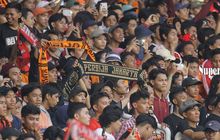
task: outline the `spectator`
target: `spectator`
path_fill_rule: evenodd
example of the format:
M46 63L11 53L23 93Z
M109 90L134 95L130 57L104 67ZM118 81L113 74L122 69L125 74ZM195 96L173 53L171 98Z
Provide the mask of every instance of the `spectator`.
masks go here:
M205 129L205 133L207 140L212 140L210 139L214 140L218 140L220 137L219 130L220 132L220 126L219 128L220 124L220 123L216 121L210 121L206 123Z

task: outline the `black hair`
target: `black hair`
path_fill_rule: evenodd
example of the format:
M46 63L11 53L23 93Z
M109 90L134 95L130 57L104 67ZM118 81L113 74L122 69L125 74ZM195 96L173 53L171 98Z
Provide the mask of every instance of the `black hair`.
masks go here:
M115 16L115 17L118 23L119 18L117 14L118 13L116 13L113 11L109 11L107 17L105 17L103 18L104 24L106 22L107 18L109 18L111 16Z
M155 8L142 8L139 12L138 16L139 20L140 23L142 18L145 20L147 20L150 16L150 15L159 13L159 11Z
M21 5L19 3L15 2L11 2L9 3L8 3L5 9L7 10L8 9L15 9L19 12L21 12Z
M106 97L109 98L108 94L107 94L103 92L98 92L100 93L94 93L91 97L90 101L91 105L91 106L94 110L93 105L94 105L98 103L99 99L104 98L102 97Z
M124 22L124 23L128 24L130 20L136 20L137 22L137 17L135 15L129 14L125 16L120 19L120 23Z
M171 87L176 86L175 82L178 77L179 79L179 76L182 76L183 78L183 73L181 72L177 72L173 75L172 80L171 84L172 82Z
M80 109L87 108L87 106L83 103L69 102L68 108L67 111L68 118L73 119L75 114L80 111L82 110Z
M176 51L180 53L183 52L185 46L191 44L192 45L194 44L190 41L183 41L177 46Z
M171 30L174 29L175 29L175 27L167 25L168 24L162 24L160 27L159 31L160 33L160 37L162 41L165 41L164 35L167 37Z
M17 139L18 140L24 140L28 138L34 138L32 139L36 140L36 138L34 134L30 133L23 133L25 134L21 134Z
M102 128L107 128L111 123L116 121L120 119L122 117L122 113L123 113L122 109L120 108L116 105L110 105L106 107L103 111L103 112L99 118L99 121Z
M171 88L170 91L169 98L172 104L173 103L174 105L173 100L176 96L176 95L181 93L185 91L184 87L180 86L175 86Z
M100 61L103 54L106 53L106 54L110 52L110 50L105 49L101 51L100 51L95 54L95 57L96 61L100 62L98 61Z
M67 20L65 21L68 22L68 20L66 16L65 16L61 13L56 13L52 15L51 15L48 22L49 26L51 30L55 30L54 29L52 25L52 22L61 21L63 19Z
M47 94L51 96L56 95L54 94L58 94L61 92L57 89L56 84L57 83L48 83L44 85L43 84L42 91L42 100L44 101L46 97Z
M218 94L210 96L208 96L208 97L205 101L205 105L209 110L208 106L212 106L216 107L220 101L220 95Z
M188 30L192 27L194 27L192 26L196 27L194 22L192 20L188 20L181 23L181 32L183 36L185 34L184 30Z
M212 58L216 55L220 54L220 48L217 48L211 51L212 56L211 54Z
M155 66L159 68L159 65L154 58L155 57L152 57L146 61L142 64L142 69L148 71L148 70L151 66Z
M148 79L149 77L149 80L155 80L159 74L163 74L167 76L167 74L165 70L161 69L154 69L150 71L149 75Z
M156 8L160 5L164 4L165 2L165 0L145 0L144 3L145 7L155 7Z
M220 75L216 75L212 78L211 82L210 86L211 84L210 88L209 93L208 95L210 96L218 94L216 93L218 89L218 85L220 82Z
M187 62L187 64L191 63L195 63L199 64L199 59L198 58L191 55L187 55L183 57L183 62Z
M41 91L41 86L37 83L30 83L26 85L24 85L21 89L21 95L23 100L24 96L28 96L32 91L36 89L40 89Z
M198 39L201 43L206 43L204 42L208 39L205 38L211 37L210 36L215 34L215 30L212 28L201 28L201 29L197 31Z
M64 134L65 134L63 130L60 128L55 126L51 126L49 127L45 130L45 131L43 135L43 139L46 140L54 140L58 138L63 139L64 138Z
M120 58L121 56L121 61L124 62L125 62L128 56L134 56L134 53L130 52L126 52L126 51L122 53L121 52Z
M21 13L22 13L22 17L24 17L26 19L28 15L29 11L31 13L33 13L30 9L26 8L22 8Z
M90 20L95 20L92 14L87 11L81 11L77 13L73 20L75 26L78 22L80 25L81 25L87 21Z
M155 129L157 129L157 124L156 119L152 116L148 114L147 114L143 113L145 114L140 114L136 119L136 126L143 126L147 124L149 124Z
M134 108L132 104L135 102L139 101L141 99L148 99L149 97L149 95L148 94L141 91L138 91L134 93L130 96L130 104L132 108Z
M112 5L107 9L110 11L118 10L122 10L120 6L116 5Z
M220 35L215 35L211 37L209 37L209 39L205 42L209 45L214 45L219 38L220 40Z
M36 106L32 104L28 104L24 106L23 105L21 112L21 116L24 117L25 117L31 114L32 115L40 115L40 111L41 112L39 108Z

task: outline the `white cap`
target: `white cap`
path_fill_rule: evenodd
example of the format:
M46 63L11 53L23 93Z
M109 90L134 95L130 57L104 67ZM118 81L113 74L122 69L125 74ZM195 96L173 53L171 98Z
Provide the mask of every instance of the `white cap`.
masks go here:
M36 6L36 8L41 8L46 6L50 4L50 2L46 1L42 1L38 2L38 4Z

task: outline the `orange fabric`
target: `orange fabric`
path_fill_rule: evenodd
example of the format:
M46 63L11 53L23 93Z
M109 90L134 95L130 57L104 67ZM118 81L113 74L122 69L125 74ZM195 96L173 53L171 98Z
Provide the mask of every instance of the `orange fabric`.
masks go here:
M100 83L100 79L99 76L93 76L95 75L91 76L90 77L92 84L96 84Z
M22 82L26 84L30 83L29 82L29 80L28 76L29 78L29 73L23 73L21 74L22 80Z
M92 130L97 130L95 129L101 128L101 126L97 119L95 118L91 118L90 121L90 123L88 127Z

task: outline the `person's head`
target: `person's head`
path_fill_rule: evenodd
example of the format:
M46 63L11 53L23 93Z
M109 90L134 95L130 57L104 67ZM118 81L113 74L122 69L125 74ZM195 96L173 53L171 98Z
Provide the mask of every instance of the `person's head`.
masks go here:
M109 29L109 35L112 41L119 43L123 42L124 38L124 25L122 24L117 24L113 26Z
M60 33L64 33L67 29L67 27L68 19L61 13L57 13L52 15L51 15L48 22L49 24L50 29L53 30L54 30Z
M36 21L35 25L38 25L40 28L45 29L48 27L49 14L50 10L49 9L41 8L35 8L33 11L34 15L36 19Z
M208 122L205 124L205 133L207 140L219 140L220 138L220 123L218 121L212 120Z
M14 90L11 88L3 86L4 87L0 87L0 94L4 96L5 96L7 108L8 110L12 110L16 108L16 96Z
M156 119L152 116L148 114L142 113L144 114L140 114L136 119L136 126L138 130L138 131L140 134L141 139L148 139L153 136L155 131L157 128L157 124Z
M22 123L25 129L29 131L35 131L39 124L40 109L36 106L32 104L28 104L24 106L23 107L21 111Z
M185 41L181 43L180 43L177 48L177 49L182 55L183 56L189 55L196 56L196 53L195 48L192 42L190 41L186 41L188 42Z
M187 95L183 87L181 86L175 86L177 87L172 87L170 91L169 98L173 105L177 106L175 107L180 107L181 104L186 101L188 96Z
M54 83L56 83L58 79L58 71L56 67L52 62L48 62L48 78L49 82Z
M135 35L139 43L139 45L143 46L141 47L147 47L145 48L149 47L152 41L151 36L153 33L152 31L147 28L143 25L140 25L136 27L135 30Z
M21 4L23 8L26 8L31 10L35 9L36 5L36 1L34 0L23 0Z
M161 40L164 42L166 42L170 44L171 43L175 41L175 42L178 41L177 30L173 27L166 25L161 25L160 30L159 28L160 36Z
M159 18L159 11L157 9L153 8L142 8L139 12L138 16L139 20L140 23L144 25L150 26L155 24Z
M128 93L129 89L129 81L127 80L115 78L116 79L112 79L113 87L113 93L116 93L114 94L121 96L119 95L124 95Z
M197 29L194 22L190 20L186 20L188 21L184 21L181 25L181 29L182 35L189 34L190 34L190 35L192 39L197 39Z
M22 12L21 20L24 24L31 28L33 28L35 22L35 18L33 12L30 10L26 8L24 9L22 9L21 14Z
M55 107L59 101L60 92L57 88L55 83L50 83L43 85L42 90L42 101L46 103L48 106L49 107Z
M185 119L189 122L196 123L198 123L200 119L200 104L196 101L192 99L188 99L180 105L180 112Z
M220 116L219 113L220 115L220 95L214 95L210 96L206 99L205 104L206 102L206 107L210 114L211 113L212 114L213 113L217 115L218 116Z
M185 89L185 91L188 95L189 97L194 98L198 97L199 95L200 89L199 91L199 86L202 82L197 80L197 79L192 77L188 77L184 79L182 83L182 85Z
M134 54L130 52L123 52L121 55L122 62L123 62L126 67L135 68L136 68L136 61L135 54Z
M219 48L220 48L220 35L216 35L209 37L207 41L205 42L209 45L209 49L212 50Z
M76 1L68 0L66 4L66 8L70 9L72 12L72 17L74 18L78 12L81 12L79 11L83 10L81 5L77 2Z
M107 38L105 32L101 29L98 28L98 29L93 32L92 31L91 38L93 39L94 47L95 51L98 52L105 49L105 48L107 44Z
M17 140L17 139L20 135L21 134L17 129L9 127L7 127L1 130L2 139L3 138L5 140Z
M30 133L24 133L26 134L21 134L18 138L17 140L37 140L34 134Z
M149 74L151 70L158 68L159 68L159 64L157 63L153 57L149 59L142 64L142 69L144 70Z
M86 103L87 92L82 89L78 86L77 86L71 90L70 93L70 102L75 102Z
M202 28L198 30L197 31L198 39L201 43L205 43L207 39L215 34L215 30L211 28Z
M101 127L105 129L110 128L112 132L110 133L115 133L119 131L121 127L121 123L120 120L122 116L123 111L122 110L122 109L115 105L110 105L106 107L103 111L103 112L99 118L99 120Z
M188 20L189 18L189 9L188 8L189 4L185 4L180 2L176 4L175 7L175 11L176 9L175 13L178 18L182 21Z
M6 101L5 95L4 97L1 93L0 96L0 116L6 116L7 112L7 108Z
M85 21L82 25L82 31L85 36L91 38L91 34L95 31L96 31L98 27L96 22L93 20L87 20L89 21Z
M91 88L91 80L89 75L84 75L82 78L82 79L84 82L87 89L88 90L92 89Z
M21 118L21 111L23 102L21 98L17 97L16 98L16 106L14 110L13 109L12 113L19 118Z
M148 113L150 106L149 99L149 97L148 93L144 93L144 92L139 91L134 93L130 96L130 104L132 108L133 113L137 113L134 115L138 115L142 113Z
M182 84L182 80L183 82L184 77L183 73L179 72L177 72L173 75L172 80L172 86L181 86Z
M108 64L115 65L119 66L122 65L121 58L119 55L111 52L107 54L106 57L105 62Z
M22 82L21 72L19 68L14 64L8 63L6 63L6 64L2 66L2 68L1 72L4 78L5 77L10 78L11 81L12 79L12 81L15 87L16 86L20 86Z
M214 68L219 68L220 66L220 48L216 49L215 48L212 52L212 55L211 60Z
M6 9L5 17L6 17L7 22L9 25L10 26L14 26L18 24L19 20L19 19L21 16L21 5L16 2L10 2L12 3L8 3L5 9Z
M183 57L183 61L186 65L188 68L188 76L190 76L196 78L198 76L199 70L199 59L196 57L190 55L186 55L188 56Z
M96 93L91 96L91 101L90 99L92 109L94 110L96 114L102 114L103 111L105 107L109 105L110 104L110 100L108 94L107 94L103 92L99 92L97 93Z
M149 74L149 78L150 82L155 90L159 92L163 92L167 91L167 75L165 71L161 69L153 69Z
M35 83L30 83L22 87L21 92L22 99L27 103L30 103L35 105L39 107L42 103L42 97L41 86L39 84Z
M137 16L130 14L131 15L127 15L120 20L120 22L125 22L127 24L127 28L126 33L129 35L135 35L135 29L137 26L138 25L137 20Z
M121 7L117 5L114 4L112 5L108 8L108 11L112 11L116 13L118 17L119 21L122 17L123 19L123 12ZM100 2L102 2L101 0Z
M105 26L110 28L116 25L119 19L117 13L116 13L113 11L109 11L108 14L108 16L103 19Z
M220 75L217 75L213 76L213 77L211 81L211 85L210 88L208 96L209 95L217 95L215 94L220 93Z
M71 119L75 119L82 123L86 125L89 125L90 121L90 117L91 118L89 114L89 111L87 107L84 103L74 103L70 102L68 106L67 112L68 114L68 118Z
M62 140L64 138L64 134L65 134L63 130L60 128L55 126L51 126L49 127L45 130L45 131L43 135L43 139L48 140Z

